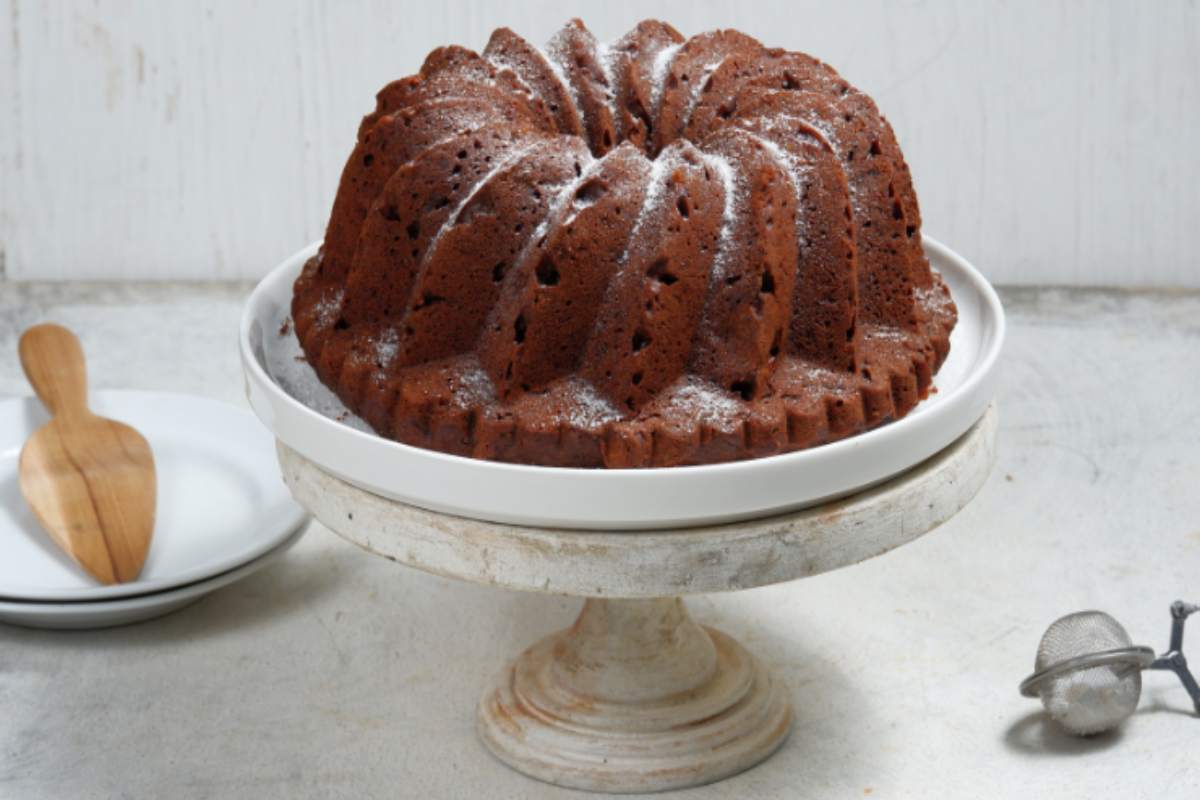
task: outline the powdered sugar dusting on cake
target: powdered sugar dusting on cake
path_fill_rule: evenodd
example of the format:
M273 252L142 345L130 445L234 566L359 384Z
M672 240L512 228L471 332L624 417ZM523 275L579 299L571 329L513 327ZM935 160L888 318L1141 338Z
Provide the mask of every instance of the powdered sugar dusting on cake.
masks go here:
M637 217L630 231L630 235L620 259L616 273L605 290L605 298L601 307L607 306L613 297L619 297L622 286L628 285L628 281L640 279L630 273L630 253L640 240L639 234L645 225L650 212L661 205L666 186L666 177L670 169L679 161L680 145L672 144L651 161L650 173L645 189L645 196ZM596 336L602 326L608 323L601 313L594 318L592 337Z
M830 122L815 115L806 118L789 114L780 114L773 120L767 120L767 124L773 129L777 128L780 124L795 123L805 124L834 154L841 155L840 143L836 135L836 130ZM864 212L857 198L857 181L849 181L849 189L851 204L855 219L862 219Z
M595 429L623 417L606 398L599 394L591 383L579 377L572 377L564 384L563 399L567 408L559 422L578 429Z
M364 432L371 433L371 428L360 418L350 412L333 391L322 383L307 360L297 337L295 326L291 326L286 335L269 335L262 338L262 365L272 380L290 396L305 406L330 419ZM340 312L341 300L322 300L318 305L325 306L325 311L333 321ZM286 306L276 310L275 323L283 321L279 318L287 314ZM281 327L276 324L267 329L277 331Z
M809 177L809 167L792 153L785 150L769 138L762 136L751 131L745 131L748 135L761 144L774 161L788 174L791 179L793 191L797 235L803 236L806 228L806 216L803 212L800 200L803 194L803 189Z
M713 264L712 279L717 280L724 278L734 228L741 203L737 177L734 169L728 160L718 154L704 153L705 158L716 170L722 182L724 190L724 206L722 226L719 235L718 252Z
M447 230L457 224L463 210L493 178L505 169L518 162L543 142L539 138L521 147L511 150L495 163L489 171L474 185L469 193L462 199L443 223L427 249L423 261L428 263L436 249L438 244Z
M467 409L476 408L493 403L496 398L495 388L490 378L484 369L476 362L472 362L461 367L457 372L454 378L452 388L452 400L457 406Z
M678 161L680 149L677 144L664 149L651 163L651 169L644 200L638 216L631 231L630 240L625 252L625 260L628 261L629 245L636 244L640 232L650 211L659 206L665 192L667 171Z
M864 325L862 328L862 336L864 341L886 341L907 343L911 338L911 334L907 331L901 329L894 326L886 325Z
M422 255L418 276L423 276L429 264L433 262L441 242L447 231L457 224L462 211L495 176L505 169L517 163L534 149L542 140L536 139L520 147L509 150L502 158L497 159L489 171L480 179L475 184L443 222ZM406 316L414 310L422 300L419 292L413 292L409 298Z
M606 85L606 99L614 120L618 119L619 113L617 106L617 96L618 88L616 84L614 59L615 54L610 45L603 43L598 43L595 48L598 63L604 76Z
M936 281L927 287L915 287L914 294L919 304L939 315L949 313L948 311L954 304L950 295L943 285Z
M815 114L806 118L793 115L780 115L779 119L805 123L813 129L835 153L840 152L840 143L836 134L836 129L829 121Z
M499 51L487 52L485 49L483 56L490 64L498 70L508 70L520 79L516 74L516 70L518 66L517 62L509 58L505 52Z
M385 329L376 336L373 343L376 363L382 369L387 369L397 355L399 348L399 332L394 326Z
M484 110L472 107L462 108L462 97L445 97L423 103L422 110L439 116L444 125L453 132L438 142L438 144L461 135L478 132L495 119L495 110Z
M516 66L505 66L499 75L506 73L510 75L512 80L522 88L529 102L536 103L539 98L539 94L532 85L528 83L523 75L518 71Z
M339 287L331 293L323 294L321 298L313 307L317 328L327 328L334 324L342 309L345 291L343 287Z
M689 376L678 383L666 396L662 409L664 415L697 421L721 429L729 429L739 424L744 409L743 404L730 393L710 382L695 376Z
M544 50L538 49L556 77L567 92L581 119L583 114L580 100L575 87L563 70L562 65L568 62L569 56L566 50L566 43L565 38L567 29L563 28L548 42Z
M507 73L507 79L519 86L530 99L536 98L537 94L520 73L520 64L515 60L508 57L507 53L500 51L489 52L485 49L483 57L495 71L495 77L494 84Z
M651 75L651 106L650 113L655 120L661 103L665 79L675 55L683 45L683 42L665 47L656 54Z
M693 83L686 111L682 120L682 129L686 129L702 96L705 91L704 87L711 76L728 59L724 58L705 65L702 69L702 77Z
M611 158L616 158L623 150L622 146L611 150L599 158L591 162L576 181L566 187L557 200L555 210L557 211L563 207L560 203L564 203L569 210L562 218L557 220L561 227L569 226L576 218L582 209L574 203L576 190L586 182L594 173L598 172L601 165ZM556 215L552 214L547 217L547 221L554 219Z
M844 381L844 373L840 371L835 372L827 366L800 358L782 358L779 362L773 381L784 387L783 396L791 396L786 387L794 386L833 385Z
M539 247L542 241L552 226L561 221L559 216L570 203L579 187L596 172L603 159L596 159L586 152L581 157L587 164L580 169L580 174L573 180L561 185L549 209L537 226L518 257L516 263L522 262L534 248ZM516 269L509 272L516 275Z

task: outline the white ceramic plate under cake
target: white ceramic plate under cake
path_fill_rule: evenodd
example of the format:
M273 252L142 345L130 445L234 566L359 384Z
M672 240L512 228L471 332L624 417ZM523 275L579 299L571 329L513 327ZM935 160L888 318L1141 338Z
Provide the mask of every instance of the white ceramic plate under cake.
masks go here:
M299 528L272 549L245 564L201 581L154 593L92 602L13 602L0 600L0 622L28 627L54 629L87 629L111 627L149 620L167 614L184 607L221 588L247 577L274 562L303 536L308 523L302 522Z
M321 384L303 358L288 321L293 282L317 243L290 257L260 282L246 305L241 324L240 345L250 405L276 437L329 472L373 493L436 511L491 521L534 526L618 530L669 528L722 523L792 510L852 493L904 471L949 445L979 419L995 394L996 366L1005 333L1003 310L995 292L977 270L948 248L925 236L925 252L950 287L960 317L951 337L951 353L934 380L937 391L901 420L844 440L779 456L723 464L655 469L576 469L527 466L477 460L404 445L373 434Z
M272 438L250 412L227 403L189 395L134 391L96 391L88 399L95 413L132 425L149 441L155 458L158 490L155 528L146 562L137 581L109 586L99 585L53 544L37 522L18 490L18 460L22 444L49 418L36 397L0 401L0 601L100 601L164 591L219 575L256 559L281 544L307 520L307 515L291 498L279 475Z

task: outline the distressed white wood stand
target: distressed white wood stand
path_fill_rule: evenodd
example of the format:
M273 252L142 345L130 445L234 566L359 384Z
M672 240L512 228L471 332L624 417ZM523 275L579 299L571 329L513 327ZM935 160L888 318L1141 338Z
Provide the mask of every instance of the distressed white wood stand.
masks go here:
M930 531L964 507L984 483L994 459L996 414L991 408L969 432L940 453L884 484L841 500L787 514L717 526L663 531L611 533L530 528L479 521L424 510L371 494L333 476L281 443L278 449L284 477L296 499L332 530L371 552L433 573L522 590L588 597L576 623L530 647L498 673L478 705L477 728L481 740L499 759L527 775L562 786L598 791L643 792L698 785L732 775L765 759L784 742L793 718L788 692L753 655L724 633L698 625L688 614L680 595L743 589L817 574L876 556Z

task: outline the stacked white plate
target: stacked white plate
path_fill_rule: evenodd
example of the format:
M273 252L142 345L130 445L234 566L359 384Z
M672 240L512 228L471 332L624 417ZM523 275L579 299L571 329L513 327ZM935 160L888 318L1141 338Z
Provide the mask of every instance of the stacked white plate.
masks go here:
M97 583L55 546L39 526L20 494L17 467L22 444L49 418L35 397L0 401L0 622L42 628L92 628L128 624L169 613L267 566L298 540L307 527L308 515L293 502L280 477L272 437L251 413L225 403L187 395L131 391L92 392L88 402L95 413L133 425L148 439L155 456L158 485L156 523L150 551L138 580L106 587Z

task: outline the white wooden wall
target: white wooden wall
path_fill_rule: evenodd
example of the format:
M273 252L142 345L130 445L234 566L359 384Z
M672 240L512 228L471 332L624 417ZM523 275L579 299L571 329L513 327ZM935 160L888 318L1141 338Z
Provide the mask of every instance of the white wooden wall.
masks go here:
M568 17L580 15L601 39L615 38L642 17L664 17L687 35L719 26L737 27L771 44L813 52L874 96L895 125L914 172L928 231L973 258L996 283L1200 285L1200 9L1195 2L1084 2L1021 0L1006 3L781 1L751 2L492 1L294 0L161 2L0 0L0 245L9 279L225 279L258 277L284 256L321 234L338 176L360 116L373 107L373 92L390 79L415 71L428 49L447 42L482 48L492 27L504 24L541 43Z

